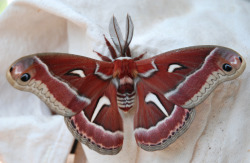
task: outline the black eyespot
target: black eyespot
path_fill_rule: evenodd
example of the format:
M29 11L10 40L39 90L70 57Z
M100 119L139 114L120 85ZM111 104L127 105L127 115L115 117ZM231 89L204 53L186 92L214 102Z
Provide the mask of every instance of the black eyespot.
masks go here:
M228 71L226 72L230 72L232 70L232 66L228 64L223 64L223 70Z
M242 63L242 59L243 58L239 57L240 62Z
M9 71L12 72L13 68L12 66Z
M24 82L28 81L30 78L30 74L26 73L21 76L21 80Z

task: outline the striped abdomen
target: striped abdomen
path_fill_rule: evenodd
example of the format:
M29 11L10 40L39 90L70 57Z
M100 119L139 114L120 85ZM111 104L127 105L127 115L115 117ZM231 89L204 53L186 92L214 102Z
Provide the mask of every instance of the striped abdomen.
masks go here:
M134 103L135 95L135 91L134 91L130 93L126 93L120 94L122 93L117 92L117 99L118 107L124 111L127 111L133 107Z

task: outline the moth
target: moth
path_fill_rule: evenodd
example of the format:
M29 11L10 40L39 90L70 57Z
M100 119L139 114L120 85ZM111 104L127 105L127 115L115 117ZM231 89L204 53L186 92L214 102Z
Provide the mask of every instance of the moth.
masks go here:
M116 154L122 149L123 141L123 123L121 115L129 111L133 108L136 109L134 117L134 135L138 146L147 151L151 151L162 150L171 144L187 130L191 124L195 115L195 111L194 107L198 105L207 98L210 93L222 82L237 78L245 69L246 63L240 54L226 47L207 45L209 46L196 46L179 49L163 53L147 59L143 59L143 54L137 57L132 57L129 45L132 39L134 27L130 16L128 15L126 21L126 36L124 40L116 18L112 17L109 27L110 36L115 46L113 47L104 35L105 41L110 53L110 57L108 57L96 52L102 61L72 54L54 53L45 53L29 55L19 59L11 65L7 72L7 79L12 86L20 90L32 92L48 105L54 112L65 117L65 121L69 129L77 140L99 153L112 155Z

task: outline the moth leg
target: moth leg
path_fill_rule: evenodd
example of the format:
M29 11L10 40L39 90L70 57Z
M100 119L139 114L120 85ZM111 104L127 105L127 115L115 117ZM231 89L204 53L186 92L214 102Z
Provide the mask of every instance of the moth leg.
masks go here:
M112 60L107 57L102 55L101 53L94 51L102 60L108 62L112 62Z
M103 35L107 46L108 46L108 48L112 57L112 59L116 59L118 57L116 52L114 48L111 44L107 39L105 35Z
M142 59L147 52L146 52L142 54L137 57L134 58L135 61Z

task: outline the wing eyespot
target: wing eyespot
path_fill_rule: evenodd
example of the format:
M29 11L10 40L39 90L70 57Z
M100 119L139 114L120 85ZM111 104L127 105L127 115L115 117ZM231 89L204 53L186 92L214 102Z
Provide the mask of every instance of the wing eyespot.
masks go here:
M232 70L232 66L226 63L225 64L224 63L222 67L224 71L229 72Z
M242 58L240 57L238 57L241 63L242 63Z
M26 73L22 75L20 79L22 80L20 81L26 82L31 78L30 74Z
M13 71L13 67L11 67L9 71L12 72Z

